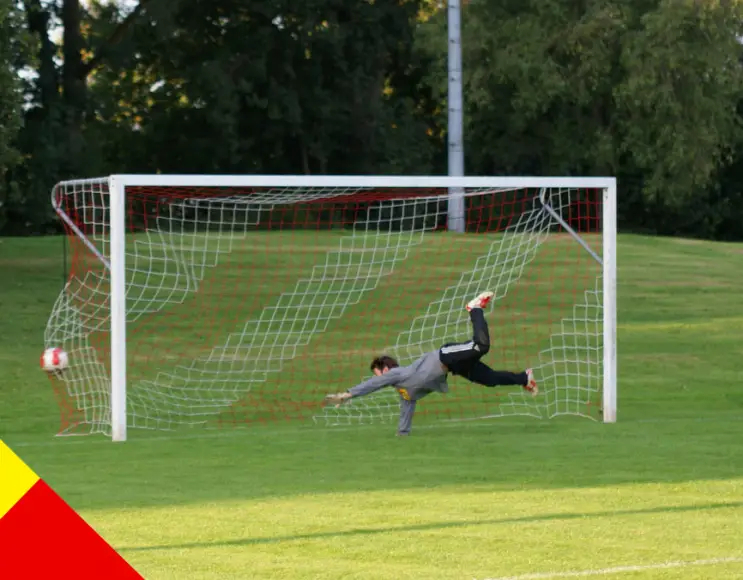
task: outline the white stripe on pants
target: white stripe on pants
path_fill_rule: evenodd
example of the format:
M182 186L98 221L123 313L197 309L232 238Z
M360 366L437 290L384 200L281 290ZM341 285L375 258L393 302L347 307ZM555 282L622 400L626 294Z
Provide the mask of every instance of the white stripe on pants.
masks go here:
M443 354L448 354L470 350L475 350L475 345L474 341L469 341L471 342L442 347L440 352Z

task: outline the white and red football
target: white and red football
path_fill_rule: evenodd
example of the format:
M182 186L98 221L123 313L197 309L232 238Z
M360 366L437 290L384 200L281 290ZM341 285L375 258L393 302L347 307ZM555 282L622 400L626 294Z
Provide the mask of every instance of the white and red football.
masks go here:
M56 372L65 370L68 366L69 361L67 353L62 348L47 348L43 353L40 360L41 368L47 372Z

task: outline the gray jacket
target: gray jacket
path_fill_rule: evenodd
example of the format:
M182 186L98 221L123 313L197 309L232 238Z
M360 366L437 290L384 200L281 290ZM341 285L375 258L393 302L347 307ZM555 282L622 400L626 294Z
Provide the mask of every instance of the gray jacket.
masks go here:
M433 351L424 355L408 366L394 368L379 376L375 376L363 382L348 390L352 397L364 396L387 386L393 386L400 395L400 414L398 426L398 434L405 435L410 433L416 402L432 392L448 393L447 375L440 360L438 351Z
M369 394L387 386L393 386L407 400L416 401L433 392L448 393L447 375L440 361L438 351L432 351L424 355L409 365L392 369L382 375L372 377L348 390L352 397L363 396Z

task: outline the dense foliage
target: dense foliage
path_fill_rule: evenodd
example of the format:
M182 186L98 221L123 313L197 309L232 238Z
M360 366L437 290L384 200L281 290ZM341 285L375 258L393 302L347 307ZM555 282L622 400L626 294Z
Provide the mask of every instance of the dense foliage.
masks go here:
M60 179L124 172L352 173L446 173L447 20L443 2L418 0L139 0L138 4L100 0L0 0L0 234L39 234L58 228L49 204L49 189ZM463 41L466 165L470 175L617 175L621 229L743 240L743 129L741 125L743 0L470 0L463 3Z

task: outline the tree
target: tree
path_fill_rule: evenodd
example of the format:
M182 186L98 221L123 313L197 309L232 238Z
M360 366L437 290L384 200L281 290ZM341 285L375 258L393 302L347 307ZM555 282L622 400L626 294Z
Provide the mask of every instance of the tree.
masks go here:
M712 190L741 138L740 116L736 108L743 90L740 41L743 5L740 1L682 0L482 0L466 5L463 15L463 50L467 171L476 174L527 174L617 175L620 183L619 225L666 233L713 233ZM442 102L446 98L445 13L438 13L421 27L417 46L439 62L427 79Z
M20 160L16 139L22 123L21 109L22 101L21 81L18 75L18 69L22 56L23 39L21 33L20 17L13 0L0 0L0 230L6 219L7 205L13 202L17 192L8 178L8 173Z
M737 106L743 90L742 50L740 40L743 29L743 2L727 2L663 0L656 9L645 13L640 20L640 28L627 32L622 58L623 78L614 91L618 112L623 121L621 149L645 175L645 192L652 204L663 206L681 206L707 189L720 170L730 159L741 129Z
M483 0L463 7L463 74L465 105L465 131L468 172L482 174L608 172L615 164L611 131L611 105L612 73L617 64L623 23L621 4L607 1L537 0ZM431 81L441 99L446 93L446 22L446 12L441 12L422 26L419 47L438 55L439 62Z
M124 13L117 4L94 1L87 3L91 10L84 9L79 0L24 0L12 4L15 16L13 29L27 38L29 49L23 60L15 62L14 74L24 68L23 95L25 99L22 128L17 138L17 146L23 161L15 166L7 181L9 190L16 192L7 205L5 223L0 223L0 232L7 234L41 233L59 228L49 203L50 190L56 182L67 178L97 175L106 167L105 158L100 154L108 136L97 121L96 105L88 99L90 77L100 67L114 61L132 26L150 0L142 0L132 12ZM59 45L51 36L51 28L62 24L62 41Z
M50 188L61 179L124 172L355 173L442 173L446 167L447 13L441 0L140 0L135 6L111 0L2 0L5 12L0 34L0 114L11 116L0 127L0 171L5 177L0 193L6 201L3 233L42 233L55 223L48 200ZM665 233L732 236L736 228L728 213L741 205L736 182L743 166L741 31L743 0L475 0L462 2L466 157L468 174L617 175L620 185L619 214L621 227ZM31 41L25 54L16 40L23 29ZM62 24L61 43L50 35L50 29ZM19 83L25 103L19 119Z
M98 101L110 104L103 116L119 126L121 135L138 153L134 162L140 171L176 171L187 166L192 171L342 173L425 171L431 154L425 143L426 124L416 113L416 87L411 44L419 2L415 0L392 1L320 0L257 0L248 4L231 0L183 0L179 3L155 4L133 32L137 50L131 53L120 74L103 70L92 88Z

